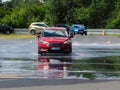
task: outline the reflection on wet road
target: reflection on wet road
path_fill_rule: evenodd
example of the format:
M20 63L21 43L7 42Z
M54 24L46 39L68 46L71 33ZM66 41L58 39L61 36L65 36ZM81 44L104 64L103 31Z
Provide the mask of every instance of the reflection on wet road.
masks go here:
M120 44L115 44L107 43L101 44L97 43L87 44L83 44L76 42L73 41L73 50L71 54L67 54L57 53L58 54L53 53L49 54L49 53L42 56L37 54L37 41L35 40L12 40L8 41L0 41L0 77L3 78L65 78L69 79L67 78L91 79L120 79Z

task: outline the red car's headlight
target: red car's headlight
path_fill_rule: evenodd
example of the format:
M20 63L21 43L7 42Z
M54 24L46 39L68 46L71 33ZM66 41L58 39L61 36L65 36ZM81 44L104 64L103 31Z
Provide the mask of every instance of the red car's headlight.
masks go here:
M71 42L71 40L68 40L63 43L65 44L70 44Z
M49 46L49 42L43 41L45 40L40 40L40 43L44 44L48 46Z

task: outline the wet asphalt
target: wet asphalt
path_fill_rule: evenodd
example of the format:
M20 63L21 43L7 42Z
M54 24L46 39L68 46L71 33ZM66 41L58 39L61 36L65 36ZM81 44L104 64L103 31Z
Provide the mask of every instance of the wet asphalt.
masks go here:
M21 65L23 64L25 68L32 68L33 71L36 66L36 60L38 62L39 55L37 53L37 39L33 39L35 40L12 40L6 41L8 40L0 41L0 59L2 66L1 64L2 67L5 66L4 68L0 68L1 73L0 78L1 76L0 83L0 90L23 90L25 89L34 90L32 89L37 90L43 89L41 90L60 89L67 89L74 90L72 89L79 90L111 90L116 89L114 90L119 90L120 86L119 85L119 78L109 78L105 77L101 79L97 79L91 80L93 79L79 78L74 77L66 78L67 77L60 79L62 78L40 78L40 75L38 78L38 71L36 75L33 74L34 72L27 69L22 69L22 72L20 73L21 70L19 65ZM57 57L64 58L62 57L66 58L66 56L69 60L71 58L76 60L77 62L80 58L80 60L85 60L89 58L109 57L114 56L120 56L120 38L114 36L104 35L106 36L100 35L93 35L83 36L77 35L72 39L73 45L73 49L72 54L65 55L63 54L58 54ZM52 58L55 57L54 53L49 55L44 56L48 58L52 55ZM28 67L25 67L25 65L29 65ZM33 66L31 65L35 66L34 68L29 66ZM18 62L14 60L19 60L19 62ZM24 72L28 72L27 74ZM81 63L86 63L84 62L83 62ZM18 66L16 67L13 66Z

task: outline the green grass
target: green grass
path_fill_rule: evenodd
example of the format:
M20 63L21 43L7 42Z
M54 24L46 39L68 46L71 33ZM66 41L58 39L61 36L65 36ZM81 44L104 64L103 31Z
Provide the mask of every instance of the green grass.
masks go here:
M116 34L113 36L116 36L120 38L120 34Z
M12 34L8 35L0 34L0 40L8 40L21 39L33 39L37 37L34 35L28 35L16 34Z

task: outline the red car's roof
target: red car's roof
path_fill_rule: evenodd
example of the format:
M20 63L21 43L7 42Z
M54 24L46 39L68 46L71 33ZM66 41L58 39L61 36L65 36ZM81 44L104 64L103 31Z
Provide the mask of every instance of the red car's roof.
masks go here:
M67 30L65 28L61 27L47 27L49 28L44 28L44 30Z

